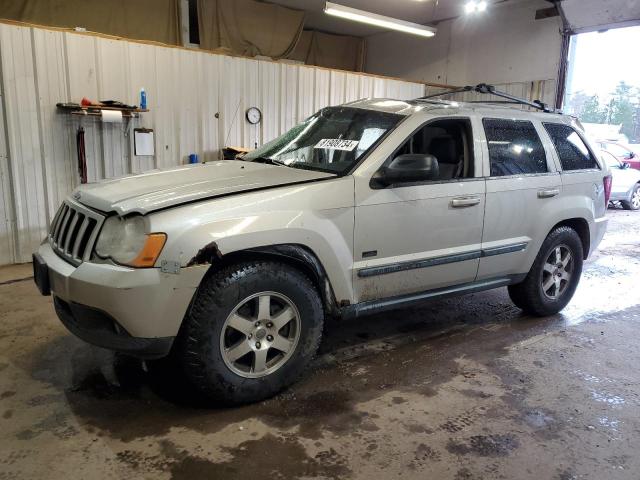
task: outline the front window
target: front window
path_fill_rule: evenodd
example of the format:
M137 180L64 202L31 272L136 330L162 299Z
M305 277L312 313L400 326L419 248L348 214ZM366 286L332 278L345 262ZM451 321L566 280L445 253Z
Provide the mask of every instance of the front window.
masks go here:
M294 168L299 168L341 174L348 172L364 155L374 148L384 135L394 128L404 116L395 114L349 107L329 107L321 110L281 136L244 156L242 160L280 164Z

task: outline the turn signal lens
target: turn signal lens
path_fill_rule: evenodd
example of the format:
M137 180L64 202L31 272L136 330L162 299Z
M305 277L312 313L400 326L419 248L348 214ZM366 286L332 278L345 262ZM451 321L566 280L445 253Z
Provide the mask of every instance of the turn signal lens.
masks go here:
M131 266L143 268L144 267L153 267L163 248L167 237L165 233L153 233L147 235L144 245L137 257L132 261L127 264Z

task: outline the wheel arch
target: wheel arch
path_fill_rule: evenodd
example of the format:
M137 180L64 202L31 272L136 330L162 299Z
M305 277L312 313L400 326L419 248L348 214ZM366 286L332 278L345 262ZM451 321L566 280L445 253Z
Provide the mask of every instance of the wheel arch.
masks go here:
M577 233L580 238L583 248L583 259L586 260L589 256L591 240L591 235L588 221L583 218L578 217L576 218L572 218L560 221L551 229L549 233L558 228L564 226L571 228Z
M280 244L254 247L222 254L215 244L203 248L198 255L198 263L209 263L210 265L206 275L210 275L227 266L247 261L270 260L281 262L306 273L317 289L327 313L336 314L338 310L338 305L332 285L324 267L316 254L308 246L292 243Z

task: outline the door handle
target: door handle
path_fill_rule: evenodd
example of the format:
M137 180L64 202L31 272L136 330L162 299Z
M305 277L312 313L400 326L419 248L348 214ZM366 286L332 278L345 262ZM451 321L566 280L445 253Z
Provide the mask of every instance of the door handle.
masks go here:
M460 198L455 198L451 200L451 207L456 208L464 208L474 206L480 203L480 197L458 197Z
M556 196L560 193L560 189L551 189L547 190L539 190L537 193L538 198L550 198Z

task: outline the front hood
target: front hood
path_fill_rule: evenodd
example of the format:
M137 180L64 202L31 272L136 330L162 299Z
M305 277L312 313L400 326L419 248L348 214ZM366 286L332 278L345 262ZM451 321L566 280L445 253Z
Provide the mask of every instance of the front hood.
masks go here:
M332 177L333 174L258 163L231 160L184 166L166 170L158 170L142 174L122 177L79 187L73 193L72 197L86 206L105 212L114 211L121 215L135 212L145 214L160 209L185 203L219 196L265 188L282 186Z

